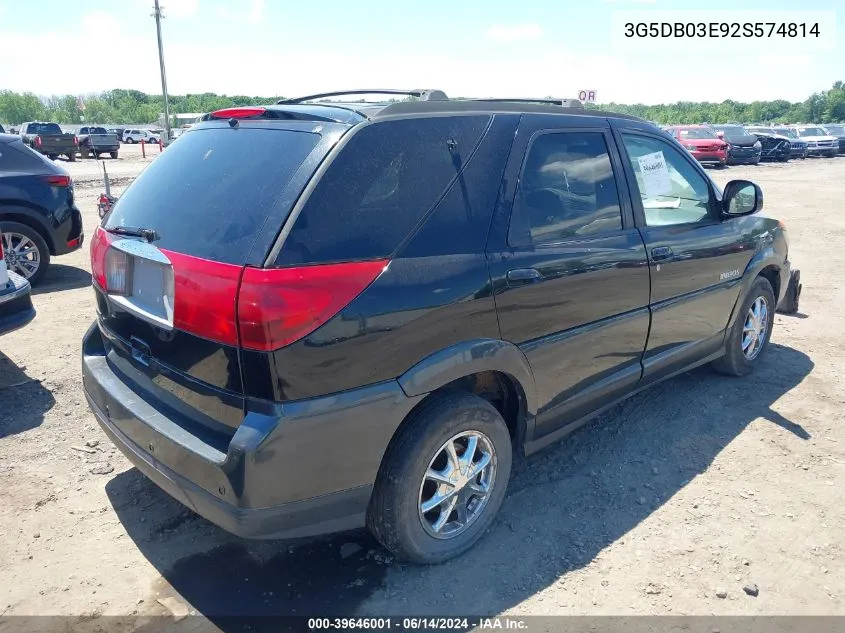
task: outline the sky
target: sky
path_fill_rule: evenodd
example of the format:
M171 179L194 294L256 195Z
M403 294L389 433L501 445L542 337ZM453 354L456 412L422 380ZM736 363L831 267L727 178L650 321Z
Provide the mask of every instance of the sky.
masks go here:
M232 94L292 96L345 88L438 88L453 96L575 97L580 90L596 90L598 102L665 103L681 100L748 101L782 98L797 102L845 78L845 4L838 0L440 0L321 0L314 2L283 0L161 0L165 17L162 23L168 89L171 94L210 92ZM113 88L132 88L160 95L161 87L152 0L0 0L0 88L39 94L86 94ZM726 46L677 43L665 50L634 42L620 48L612 17L614 11L710 10L717 18L730 9L757 10L764 19L773 11L794 9L834 11L841 6L839 20L821 25L842 44L824 51L811 50L797 42L748 48L740 54Z

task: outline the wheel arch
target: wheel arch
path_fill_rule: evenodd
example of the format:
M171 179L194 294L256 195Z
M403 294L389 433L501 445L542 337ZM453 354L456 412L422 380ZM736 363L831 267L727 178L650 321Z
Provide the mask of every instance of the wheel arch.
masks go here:
M461 343L439 351L417 363L398 378L398 383L408 397L426 396L414 408L421 406L430 396L445 392L461 391L477 394L492 403L503 416L516 446L520 444L526 436L528 423L536 412L536 391L533 373L523 352L515 345L506 341L491 339L479 339Z
M0 206L0 223L5 222L16 222L27 226L38 232L41 237L45 240L51 255L55 255L55 244L53 240L52 233L39 216L38 212L26 207L14 206Z

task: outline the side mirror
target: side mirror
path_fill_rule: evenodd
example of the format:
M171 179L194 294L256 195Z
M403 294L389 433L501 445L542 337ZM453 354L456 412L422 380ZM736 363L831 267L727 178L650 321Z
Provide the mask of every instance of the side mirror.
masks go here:
M761 188L755 183L745 180L734 180L727 183L724 189L722 200L722 212L730 216L740 216L752 214L760 211L763 207L763 196Z

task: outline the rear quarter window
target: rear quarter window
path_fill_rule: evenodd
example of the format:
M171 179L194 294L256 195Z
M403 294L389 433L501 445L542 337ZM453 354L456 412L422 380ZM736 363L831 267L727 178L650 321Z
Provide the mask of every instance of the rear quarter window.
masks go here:
M155 229L158 234L157 247L219 262L242 264L267 217L293 175L320 140L320 135L309 132L242 127L238 129L217 127L193 130L182 137L146 168L118 200L104 225L107 229L119 226Z
M476 148L490 120L489 115L395 120L375 123L358 130L332 162L304 205L276 260L278 266L360 260L385 257L393 253L446 191Z

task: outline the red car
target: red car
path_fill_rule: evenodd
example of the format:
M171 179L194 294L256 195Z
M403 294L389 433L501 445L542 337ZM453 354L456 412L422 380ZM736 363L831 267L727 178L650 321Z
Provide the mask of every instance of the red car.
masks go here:
M710 128L700 125L691 125L687 126L673 126L666 128L666 131L679 141L701 164L710 164L724 166L727 161L728 144L718 138Z

